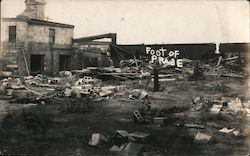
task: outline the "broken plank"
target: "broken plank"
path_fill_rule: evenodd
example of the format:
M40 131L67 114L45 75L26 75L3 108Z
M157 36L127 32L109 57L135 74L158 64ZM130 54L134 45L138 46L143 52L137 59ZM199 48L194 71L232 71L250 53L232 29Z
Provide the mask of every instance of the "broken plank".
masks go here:
M120 75L118 76L125 75L132 75L130 76L134 75L138 75L138 73L102 73L99 75Z
M221 74L222 77L230 77L239 78L243 78L243 76L242 75L230 74Z
M205 127L206 126L195 124L184 124L185 127L192 128L204 129Z

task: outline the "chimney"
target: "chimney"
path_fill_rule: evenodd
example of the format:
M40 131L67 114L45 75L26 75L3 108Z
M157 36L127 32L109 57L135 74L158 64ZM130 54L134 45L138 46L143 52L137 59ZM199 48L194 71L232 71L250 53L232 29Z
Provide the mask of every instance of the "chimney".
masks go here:
M44 20L45 16L45 4L46 4L45 0L27 0L25 1L26 5L26 10L25 8L24 12L17 16L17 18L21 18L32 19Z

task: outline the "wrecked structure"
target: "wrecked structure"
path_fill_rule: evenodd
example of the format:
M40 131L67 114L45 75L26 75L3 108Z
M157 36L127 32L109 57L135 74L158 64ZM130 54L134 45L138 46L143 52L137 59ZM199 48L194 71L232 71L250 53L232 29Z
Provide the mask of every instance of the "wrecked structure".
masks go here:
M57 75L61 71L80 69L89 66L97 67L98 66L110 66L112 63L109 57L110 55L110 44L116 44L116 34L112 33L88 37L73 39L74 27L73 25L48 21L44 14L45 0L25 0L26 8L23 13L19 14L16 18L1 18L1 42L0 65L1 75L34 75L38 74L53 75ZM113 41L109 42L93 41L95 39L109 38Z
M136 45L117 45L117 46L128 51L132 51L137 54L136 55L137 58L141 58L145 57L146 47L164 47L168 49L168 51L175 50L177 49L182 52L182 56L180 57L191 59L208 59L214 57L215 54L216 46L214 43L205 43L203 44L150 44L144 45L146 44ZM114 50L115 52L115 49Z
M246 59L248 54L250 51L250 43L220 43L217 50L217 48L215 43L205 43L201 44L152 44L144 45L146 44L130 45L111 45L111 57L114 62L115 65L118 66L120 61L125 59L134 59L134 57L141 60L145 60L148 58L147 47L159 48L163 47L167 50L170 51L179 50L181 53L180 57L189 59L194 60L205 60L212 59L216 58L220 56L223 56L223 58L235 57L238 56L242 58ZM216 51L220 52L216 54Z
M51 75L57 73L61 70L66 70L71 68L71 63L70 59L72 54L72 43L74 26L72 25L46 21L44 15L45 0L25 0L26 8L24 12L19 15L15 18L2 18L1 31L1 53L0 58L2 61L2 71L6 74L22 75L37 74L39 73Z
M241 58L247 58L250 52L250 43L221 43L219 46L220 51L222 56L224 56L226 58L235 57L237 56Z
M111 51L110 46L114 44L116 44L116 34L114 33L107 33L109 34L105 34L87 37L79 38L73 40L75 55L77 58L78 63L77 68L79 69L90 66L93 67L103 67L112 65L112 63L110 57ZM110 42L104 41L100 41L100 39L104 39L106 38L111 40Z

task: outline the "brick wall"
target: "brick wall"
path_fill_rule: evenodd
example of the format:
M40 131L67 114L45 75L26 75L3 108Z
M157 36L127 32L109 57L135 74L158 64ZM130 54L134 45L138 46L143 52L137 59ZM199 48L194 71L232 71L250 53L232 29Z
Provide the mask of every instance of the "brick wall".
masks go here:
M68 44L72 44L73 32L73 28L54 27L53 26L35 25L30 24L28 27L28 41L31 42L38 42L49 43L49 29L55 29L55 44L59 44L61 45Z

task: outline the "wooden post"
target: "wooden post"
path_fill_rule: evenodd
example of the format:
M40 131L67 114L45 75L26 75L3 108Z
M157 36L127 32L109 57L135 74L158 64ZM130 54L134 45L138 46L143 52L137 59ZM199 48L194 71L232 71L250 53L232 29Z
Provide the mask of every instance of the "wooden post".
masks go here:
M154 92L155 92L159 91L159 79L158 78L159 72L157 68L158 67L154 67Z
M26 68L28 76L30 75L28 65L24 51L24 49L22 49L22 53L24 58Z
M135 65L136 63L136 68L139 69L138 63L135 55L134 54Z

